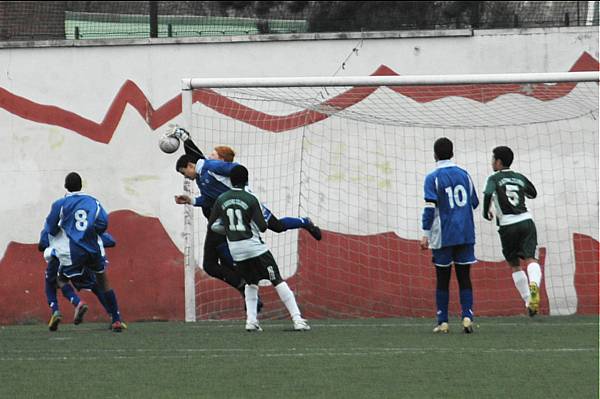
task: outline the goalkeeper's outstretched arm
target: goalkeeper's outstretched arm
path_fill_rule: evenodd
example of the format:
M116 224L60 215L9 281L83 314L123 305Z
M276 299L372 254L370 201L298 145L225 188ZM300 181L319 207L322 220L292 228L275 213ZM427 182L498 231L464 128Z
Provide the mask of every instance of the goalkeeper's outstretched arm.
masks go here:
M191 138L189 138L184 141L183 141L185 153L194 159L194 164L195 162L196 164L199 159L206 159L206 158L202 152L196 145Z

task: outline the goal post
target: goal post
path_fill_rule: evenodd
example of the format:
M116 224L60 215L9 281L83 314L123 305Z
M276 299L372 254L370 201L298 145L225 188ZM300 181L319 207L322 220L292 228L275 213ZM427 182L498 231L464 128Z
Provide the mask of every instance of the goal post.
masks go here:
M490 165L491 150L498 145L509 145L515 153L514 169L527 175L538 188L539 197L527 203L538 228L539 256L544 271L542 313L558 315L598 311L598 86L600 72L583 72L420 76L313 77L209 79L189 78L182 80L182 108L184 125L202 150L209 153L217 145L230 145L237 153L235 161L248 166L252 188L277 216L310 216L324 231L323 241L316 242L303 230L266 234L266 242L270 246L284 278L289 280L305 316L315 318L434 316L435 279L430 253L418 249L424 178L435 166L432 145L437 137L447 136L455 143L455 162L470 172L481 200L484 181L492 172ZM242 299L233 289L201 272L202 252L206 223L201 213L187 206L184 231L186 320L244 317ZM496 227L482 218L480 208L474 214L477 236L476 255L480 262L472 268L476 315L510 315L523 313L523 307L502 254ZM265 317L279 318L286 314L271 290L262 289ZM459 308L455 281L451 288L451 310ZM186 187L193 195L195 183Z

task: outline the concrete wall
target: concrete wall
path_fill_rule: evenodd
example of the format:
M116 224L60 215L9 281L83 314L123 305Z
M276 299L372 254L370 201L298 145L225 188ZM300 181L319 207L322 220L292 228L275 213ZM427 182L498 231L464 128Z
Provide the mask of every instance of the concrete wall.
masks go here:
M566 72L585 53L598 60L598 29L580 28L477 31L450 31L437 38L433 32L417 33L371 34L361 39L360 35L319 35L268 37L255 41L231 38L201 40L155 41L132 41L129 45L59 42L37 43L37 47L11 44L0 46L0 121L0 179L2 186L0 203L0 252L0 306L5 311L0 323L22 320L24 311L41 318L45 314L43 293L35 288L43 277L43 262L33 246L25 248L18 259L9 253L10 243L35 244L52 201L63 195L62 183L65 173L77 169L85 179L84 190L98 197L110 212L129 210L140 216L156 218L174 245L182 250L182 211L173 204L173 194L180 192L181 180L173 171L174 157L158 152L156 142L164 124L181 121L180 77L330 76L337 72L338 76L370 75L383 64L401 75L420 74ZM141 291L122 285L122 296L130 319L149 318L181 318L181 302L152 316L152 306L129 298L139 297ZM167 261L141 250L135 253L124 246L119 249L119 262L114 261L115 275L120 276L116 265L142 259L139 272L146 274L149 263L158 268ZM20 294L33 296L39 307L5 312ZM597 241L597 203L591 203L596 219L596 228L583 232ZM576 311L576 305L563 305L558 313ZM561 279L573 280L574 265L569 265L570 272ZM128 228L123 228L123 240L129 242ZM7 278L11 275L27 272L26 277ZM22 269L13 269L25 259ZM168 284L163 290L174 290ZM504 278L511 279L507 271Z

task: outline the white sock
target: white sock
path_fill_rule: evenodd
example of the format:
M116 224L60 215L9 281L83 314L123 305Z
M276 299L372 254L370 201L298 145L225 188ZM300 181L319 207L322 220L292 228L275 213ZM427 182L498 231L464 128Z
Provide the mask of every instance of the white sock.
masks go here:
M521 270L512 274L512 277L516 287L520 294L522 298L525 301L526 307L529 303L530 292L529 287L528 280L527 276L525 272Z
M294 294L289 287L286 282L283 282L278 285L275 288L281 300L287 309L293 321L301 318L301 314L296 301Z
M252 322L257 322L257 313L258 293L259 287L256 285L245 285L245 299L246 309L247 321Z
M530 282L535 282L538 287L540 287L542 275L541 268L540 266L537 262L533 262L528 265L527 272L529 279Z

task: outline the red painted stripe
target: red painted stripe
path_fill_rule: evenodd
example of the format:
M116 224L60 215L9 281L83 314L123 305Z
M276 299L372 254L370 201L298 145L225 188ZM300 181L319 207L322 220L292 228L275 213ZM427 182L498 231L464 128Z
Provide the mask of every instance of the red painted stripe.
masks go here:
M92 121L77 114L52 105L39 104L0 87L0 107L11 113L27 120L61 127L68 129L97 142L106 143L110 142L127 106L132 106L153 130L163 125L181 113L181 95L177 95L156 110L142 91L134 82L127 80L120 89L100 123ZM481 85L418 87L392 87L394 91L421 103L432 101L449 96L458 96L482 102L488 102L502 95L513 93L525 95L543 101L549 101L568 94L575 85L568 83L563 83L550 88L542 84L532 85L525 92L522 85L505 85L499 86ZM245 106L209 90L198 90L194 95L194 101L199 102L225 115L271 132L282 132L311 124L326 119L328 115L314 111L306 110L283 116L266 114ZM373 92L376 88L362 87L354 87L329 100L321 105L345 109L363 100ZM600 63L585 51L569 71L599 71ZM392 69L382 65L371 76L398 75Z

